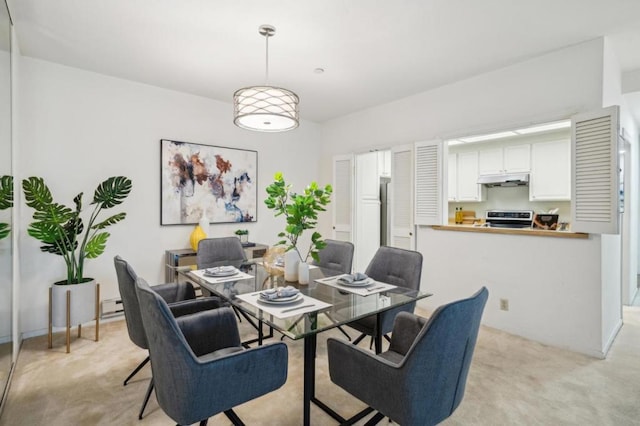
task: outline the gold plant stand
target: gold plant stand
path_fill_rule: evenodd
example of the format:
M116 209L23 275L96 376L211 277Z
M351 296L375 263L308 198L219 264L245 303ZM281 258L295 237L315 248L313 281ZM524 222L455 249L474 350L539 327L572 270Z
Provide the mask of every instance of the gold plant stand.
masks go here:
M67 289L66 294L66 353L70 353L71 329L71 291ZM50 350L53 346L53 326L52 322L53 318L52 299L52 289L50 286L49 291L48 336L48 347ZM95 330L95 342L99 341L99 312L100 290L100 284L97 282L95 293L95 316L94 318L96 323ZM82 324L78 324L78 333L77 337L81 339Z

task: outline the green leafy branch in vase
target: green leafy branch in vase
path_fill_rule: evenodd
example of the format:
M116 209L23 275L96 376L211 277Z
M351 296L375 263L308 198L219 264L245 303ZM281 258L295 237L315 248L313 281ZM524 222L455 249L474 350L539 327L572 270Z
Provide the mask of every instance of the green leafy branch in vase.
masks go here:
M325 207L331 202L332 186L328 184L322 189L316 182L311 182L304 190L302 194L291 192L292 185L286 183L281 172L277 172L274 177L274 182L267 186L266 191L268 195L264 202L268 208L275 211L275 217L285 215L287 225L284 232L280 232L278 236L283 239L276 244L287 246L287 251L296 250L301 260L306 261L310 255L314 260L319 261L318 251L324 248L326 244L319 232L313 232L310 245L307 254L303 257L298 247L298 240L305 230L316 229L319 212L326 211Z

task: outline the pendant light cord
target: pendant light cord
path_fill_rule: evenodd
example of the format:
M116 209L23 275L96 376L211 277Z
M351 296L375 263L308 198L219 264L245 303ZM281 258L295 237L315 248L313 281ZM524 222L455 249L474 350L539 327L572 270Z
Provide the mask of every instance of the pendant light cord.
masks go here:
M269 37L269 33L267 33L266 35L265 33L266 41L266 53L265 80L265 85L268 85L269 79L269 41L268 43Z

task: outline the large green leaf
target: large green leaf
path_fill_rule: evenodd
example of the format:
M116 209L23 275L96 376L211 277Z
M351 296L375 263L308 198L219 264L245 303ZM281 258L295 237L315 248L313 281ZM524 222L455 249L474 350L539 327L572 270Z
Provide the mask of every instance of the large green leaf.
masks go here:
M52 195L49 189L42 178L38 177L30 177L23 180L22 185L25 196L25 201L28 206L38 211L44 210L47 206L51 204L53 200Z
M125 219L126 215L126 213L122 212L117 214L116 214L106 219L99 223L92 226L92 229L103 229L107 227L117 223Z
M132 181L124 176L117 176L115 177L111 177L104 181L96 188L92 204L99 204L101 208L107 209L122 203L132 190Z
M32 222L27 230L29 235L41 241L44 245L40 247L40 251L61 255L74 250L78 247L76 232L82 232L83 226L81 219L77 218L64 224L63 226L48 222Z
M85 248L86 258L91 259L95 258L102 254L106 247L107 238L111 235L107 232L103 232L94 235L87 243Z
M10 228L8 223L0 223L0 240L8 236L10 232Z
M13 205L13 177L9 175L4 175L0 177L0 210L11 208Z

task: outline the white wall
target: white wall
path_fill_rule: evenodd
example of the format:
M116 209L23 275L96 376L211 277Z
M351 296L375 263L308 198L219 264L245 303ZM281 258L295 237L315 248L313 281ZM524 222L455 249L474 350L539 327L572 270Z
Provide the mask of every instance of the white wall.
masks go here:
M602 256L609 263L621 262L621 271L617 273L617 282L622 282L621 292L614 293L613 287L606 297L611 298L615 295L619 296L624 304L631 304L637 291L638 253L638 207L637 202L640 185L636 177L638 170L638 128L628 107L626 100L622 94L622 78L618 60L609 42L605 37L604 44L603 69L603 107L614 105L620 105L620 125L631 145L627 154L631 159L630 168L626 170L627 178L625 185L625 208L621 220L621 235L606 237L618 240L610 244L616 243L622 247L617 252L609 250ZM616 327L615 316L621 317L621 313L617 313L616 306L610 305L607 323L612 330ZM614 253L618 253L618 257L614 258Z
M160 226L159 148L160 138L258 150L258 186L264 189L276 171L282 171L287 179L300 189L318 178L319 130L316 124L304 122L293 132L269 134L250 132L235 127L232 122L232 105L63 66L44 61L23 57L21 63L19 127L20 135L20 154L15 168L19 179L33 175L43 176L57 200L69 205L78 192L85 191L85 204L89 202L97 184L109 176L121 174L133 179L133 191L120 210L128 212L125 221L111 228L111 236L105 253L97 259L86 261L85 270L102 284L102 299L118 296L113 259L117 253L132 263L138 274L153 283L164 279L164 249L186 248L193 226ZM21 295L21 331L28 335L44 332L47 325L47 290L51 283L64 277L64 264L60 258L39 251L39 243L25 233L33 211L25 206L20 217ZM284 226L283 218L274 218L263 204L264 194L258 191L258 223L241 225L250 231L251 240L271 244L277 241L276 235ZM215 237L232 235L238 224L210 225Z
M322 160L321 175L323 180L331 180L331 159L333 155L354 152L363 152L369 149L436 139L446 139L498 129L513 128L528 124L567 118L576 113L600 108L602 100L602 38L554 52L462 81L333 120L322 125Z
M601 109L603 100L603 69L604 39L596 39L452 84L327 122L322 127L322 179L331 179L331 156L424 140L445 139L570 117L574 113ZM439 297L426 299L425 306L433 308L444 302L468 295L486 281L493 298L499 296L509 285L511 309L506 317L494 299L485 310L485 319L492 324L515 334L599 356L603 353L602 342L609 337L603 335L602 301L601 239L595 235L588 241L540 241L534 237L520 237L520 257L510 253L509 258L519 265L525 264L532 251L556 247L550 251L570 261L571 267L556 265L565 271L558 282L543 285L544 292L533 294L541 286L537 281L556 274L552 267L543 267L544 273L514 268L503 274L500 258L502 254L499 244L493 244L493 253L477 243L491 237L480 234L446 232L420 228L417 234L418 247L424 254L423 289L435 292ZM492 261L483 263L472 257L486 252ZM490 283L490 277L495 276L502 281L511 275L512 280ZM456 247L460 247L468 255L460 258ZM607 322L606 329L610 331L613 327ZM466 249L467 243L476 250Z
M417 241L417 249L424 255L422 290L434 294L418 304L429 310L450 301L467 297L485 285L489 290L489 297L483 316L483 324L541 342L598 357L604 357L601 342L601 303L600 236L594 234L587 239L551 238L529 236L480 233L454 232L421 227ZM509 311L500 311L500 298L509 300Z

